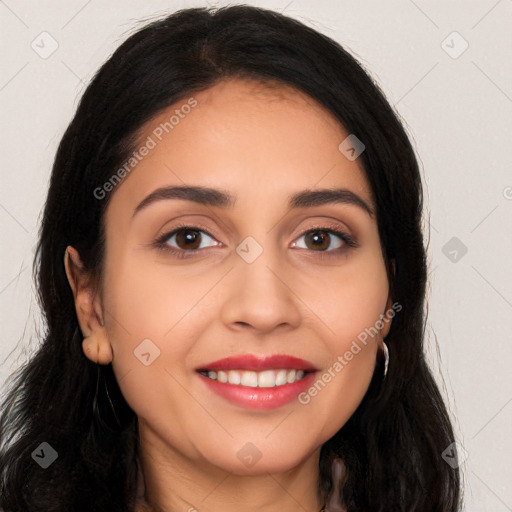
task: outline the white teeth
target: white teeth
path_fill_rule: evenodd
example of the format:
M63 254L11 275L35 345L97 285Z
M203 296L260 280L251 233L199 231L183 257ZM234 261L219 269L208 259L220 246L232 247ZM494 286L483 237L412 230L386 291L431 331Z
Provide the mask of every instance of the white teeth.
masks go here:
M296 372L293 368L288 374L287 377L287 382L289 383L293 383L295 380L296 376Z
M278 371L276 376L275 383L276 386L279 386L287 383L287 371L283 369Z
M228 381L230 384L234 384L239 385L241 382L241 378L240 373L232 370L231 369L228 373Z
M263 387L275 387L275 376L273 371L272 370L268 370L266 371L260 372L258 376L258 387L262 388Z
M241 385L246 386L253 387L257 387L258 385L258 376L256 372L252 371L243 371L245 372L241 372Z
M204 372L209 378L220 382L249 387L269 388L293 383L304 378L305 372L302 370L288 369L280 369L278 370L267 370L259 372L253 371L236 370L222 371L212 371Z

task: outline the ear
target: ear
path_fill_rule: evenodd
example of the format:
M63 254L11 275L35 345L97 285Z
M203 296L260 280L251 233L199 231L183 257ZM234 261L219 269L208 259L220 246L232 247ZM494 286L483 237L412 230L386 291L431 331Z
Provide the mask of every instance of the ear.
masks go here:
M93 362L101 364L109 364L112 360L112 350L108 338L104 323L100 294L96 292L90 273L86 271L81 261L77 250L70 246L68 246L65 251L64 262L66 274L73 293L76 311L78 320L84 339L82 343L82 347L85 355Z

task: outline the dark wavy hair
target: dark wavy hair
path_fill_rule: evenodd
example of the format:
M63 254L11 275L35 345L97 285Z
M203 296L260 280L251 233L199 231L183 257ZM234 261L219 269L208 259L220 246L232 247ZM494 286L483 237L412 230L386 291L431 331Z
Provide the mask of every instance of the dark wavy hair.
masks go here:
M98 367L84 356L81 346L82 337L63 262L66 246L76 247L87 270L98 280L101 276L105 248L104 214L109 198L99 201L93 194L135 150L136 134L143 124L170 105L227 78L253 79L266 84L284 84L306 93L332 113L348 133L355 133L367 148L360 156L376 207L377 223L393 300L402 305L386 339L390 355L389 373L383 382L380 362L362 402L347 423L321 447L318 493L323 502L335 486L330 465L336 456L344 460L348 477L339 491L349 512L363 511L444 512L460 510L460 471L445 462L441 454L455 439L445 404L425 360L423 348L426 317L427 260L421 226L423 203L421 178L415 153L402 125L383 93L355 58L333 40L298 21L273 11L242 5L217 9L195 8L181 10L156 21L151 21L128 38L98 71L82 96L74 117L61 140L54 163L34 264L38 298L46 323L44 339L35 354L10 378L10 388L3 401L0 436L0 505L5 512L134 511L137 486L138 417L125 402L110 365ZM43 441L49 443L58 453L58 461L43 470L31 456ZM103 418L108 418L110 398L120 417L118 423L107 420L99 423L92 406L101 373L97 406ZM108 397L101 393L104 381L112 391Z

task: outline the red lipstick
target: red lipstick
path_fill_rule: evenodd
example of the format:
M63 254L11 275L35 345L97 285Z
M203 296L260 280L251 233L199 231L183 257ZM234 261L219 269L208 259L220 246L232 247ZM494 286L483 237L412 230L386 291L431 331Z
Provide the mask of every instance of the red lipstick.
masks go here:
M269 369L293 369L306 371L308 372L317 371L313 364L307 361L292 356L284 355L274 355L268 356L260 355L244 354L246 355L232 356L209 363L198 368L197 371L216 371L221 370L226 371L238 369L252 371L261 371Z
M253 409L273 409L287 404L308 388L314 380L316 369L312 363L292 356L284 355L261 356L249 354L244 355L232 356L203 365L196 370L201 381L212 391L224 399L238 406Z

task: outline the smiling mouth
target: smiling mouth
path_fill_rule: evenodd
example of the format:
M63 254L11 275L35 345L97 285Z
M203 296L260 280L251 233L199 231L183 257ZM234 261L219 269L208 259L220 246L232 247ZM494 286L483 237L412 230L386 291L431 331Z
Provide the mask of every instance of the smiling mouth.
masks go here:
M293 383L303 379L310 372L302 370L288 369L276 369L277 370L251 371L244 370L212 371L203 370L198 372L210 379L223 383L241 386L257 388L267 388L278 387Z

